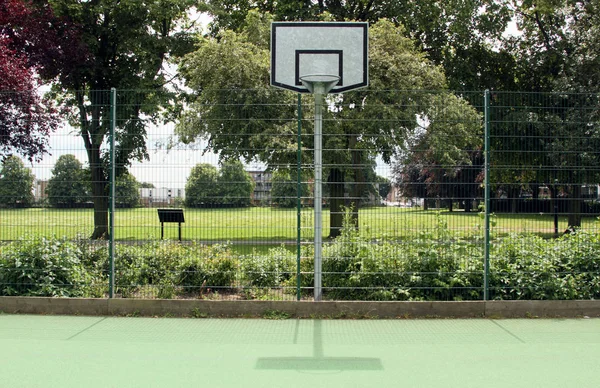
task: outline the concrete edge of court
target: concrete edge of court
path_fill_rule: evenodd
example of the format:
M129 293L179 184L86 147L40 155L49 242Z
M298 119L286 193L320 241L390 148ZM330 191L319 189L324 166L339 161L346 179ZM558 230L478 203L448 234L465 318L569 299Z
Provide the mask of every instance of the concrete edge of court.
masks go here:
M307 301L235 301L183 300L113 299L58 298L42 297L13 297L5 296L0 298L0 312L7 313L65 315L130 316L232 317L261 317L268 314L281 313L291 317L312 318L474 318L489 317L493 318L568 317L600 317L600 300L550 301L531 300L527 301L474 301L394 302L338 301L311 302Z

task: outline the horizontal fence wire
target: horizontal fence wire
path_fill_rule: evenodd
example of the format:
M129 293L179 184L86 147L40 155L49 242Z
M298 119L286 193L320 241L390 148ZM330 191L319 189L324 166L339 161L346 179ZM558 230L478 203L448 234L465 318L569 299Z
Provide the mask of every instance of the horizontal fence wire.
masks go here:
M111 260L114 264L114 296L120 298L314 300L315 210L314 97L272 89L251 90L204 90L195 99L179 104L179 95L151 90L116 90L115 121L111 122L111 91L89 91L63 95L60 123L47 138L48 153L33 162L16 152L4 152L0 177L0 295L108 297ZM562 93L558 94L491 92L489 108L489 208L485 208L484 92L367 90L327 95L323 117L322 298L326 300L483 300L487 283L490 299L588 299L600 297L600 243L598 235L600 160L599 95ZM109 225L111 180L115 185L114 225ZM24 101L9 93L0 93L0 97L18 105ZM20 117L37 127L45 117ZM114 160L110 160L110 136L114 132ZM486 238L485 214L490 217L489 242ZM115 252L110 256L109 237L115 240ZM487 259L491 265L488 280L483 267ZM12 118L26 110L16 105ZM491 247L486 258L486 241Z

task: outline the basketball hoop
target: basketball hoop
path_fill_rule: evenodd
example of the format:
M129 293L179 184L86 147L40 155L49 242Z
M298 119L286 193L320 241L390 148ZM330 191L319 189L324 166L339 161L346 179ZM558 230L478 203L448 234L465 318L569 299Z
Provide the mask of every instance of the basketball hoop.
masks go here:
M311 74L300 77L302 84L308 89L310 93L319 94L326 94L332 89L339 83L340 77L336 75L327 75Z
M300 93L313 93L315 105L314 134L314 284L314 301L322 300L322 172L323 168L322 155L322 117L325 104L325 96L329 93L341 93L362 88L368 86L368 23L356 22L272 22L271 27L271 85Z

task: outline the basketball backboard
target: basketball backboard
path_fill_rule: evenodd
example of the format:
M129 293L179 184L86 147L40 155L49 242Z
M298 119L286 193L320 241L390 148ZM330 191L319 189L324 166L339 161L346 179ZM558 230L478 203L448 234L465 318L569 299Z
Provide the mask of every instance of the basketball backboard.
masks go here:
M368 86L368 23L356 22L273 22L271 28L271 85L277 87L303 93L310 93L308 89L300 80L309 76L332 76L339 77L337 84L332 88L331 93L339 93Z

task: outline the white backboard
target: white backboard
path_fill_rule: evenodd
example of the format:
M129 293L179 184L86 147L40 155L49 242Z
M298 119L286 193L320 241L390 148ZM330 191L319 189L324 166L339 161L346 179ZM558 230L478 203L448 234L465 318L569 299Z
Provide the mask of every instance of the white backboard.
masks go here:
M273 22L271 26L271 85L277 87L303 93L309 93L308 89L302 85L300 78L311 75L319 75L338 76L340 79L337 85L332 88L331 93L339 93L368 86L368 23L356 22Z

